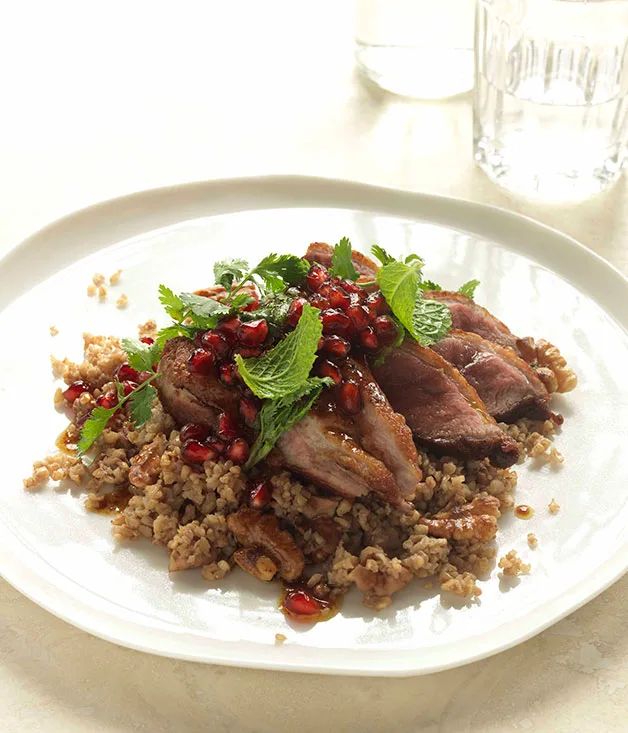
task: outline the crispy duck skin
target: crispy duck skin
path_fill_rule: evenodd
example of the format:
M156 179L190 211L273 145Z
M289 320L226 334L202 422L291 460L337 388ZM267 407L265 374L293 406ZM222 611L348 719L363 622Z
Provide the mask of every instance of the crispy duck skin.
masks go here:
M349 359L341 366L342 377L358 384L364 407L353 419L357 428L362 446L371 454L382 461L391 471L404 498L411 499L415 496L417 483L423 478L418 463L418 457L411 431L402 415L394 411L366 364L363 360Z
M507 467L516 463L519 457L519 449L516 443L502 431L490 415L478 394L452 365L435 352L411 340L407 340L392 351L383 363L372 367L375 378L395 410L403 415L416 440L428 449L438 453L468 459L488 458L498 467Z
M519 418L547 419L551 414L548 408L549 393L533 369L510 349L489 341L474 333L453 329L431 348L458 369L462 375L477 392L485 404L489 413L498 421L513 422Z

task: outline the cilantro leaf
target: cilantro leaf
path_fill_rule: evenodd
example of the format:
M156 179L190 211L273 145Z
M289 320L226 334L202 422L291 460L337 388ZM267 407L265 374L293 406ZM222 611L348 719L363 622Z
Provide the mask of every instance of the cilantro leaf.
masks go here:
M243 308L254 301L254 298L247 292L241 292L231 299L230 304L232 310L239 310Z
M294 255L287 254L283 255L279 255L272 253L263 258L257 266L252 270L252 274L257 275L263 279L266 284L267 288L274 292L284 290L286 286L297 285L305 278L310 266L308 262Z
M229 313L230 307L215 299L190 293L182 293L179 297L181 301L187 309L187 315L193 319L198 316L201 319L211 319L216 318L216 323L222 317Z
M79 440L77 446L77 452L79 456L86 452L89 449L104 430L109 420L117 410L117 406L112 408L105 408L99 405L92 412L81 428Z
M359 275L354 266L352 259L352 247L350 241L347 237L343 237L334 247L332 257L332 266L329 271L332 277L337 276L346 279L354 281L358 280Z
M418 284L420 288L425 291L440 291L442 290L441 286L434 282L430 280L425 280Z
M246 272L250 269L247 261L242 259L234 258L216 262L213 269L216 284L223 286L227 291L231 290L235 280L241 280Z
M381 246L377 245L372 245L371 250L372 254L380 261L382 265L386 265L396 261L396 259L387 253Z
M157 341L152 344L146 344L136 339L126 338L122 338L122 344L123 348L128 358L128 362L131 367L139 372L146 371L152 371L153 367L159 360L161 354L162 348L161 344Z
M278 399L266 401L260 412L260 431L252 447L251 452L244 469L248 470L264 458L272 449L281 435L307 414L325 386L330 386L334 383L330 378L310 378L297 390Z
M184 336L188 338L193 338L195 334L199 329L198 328L181 324L175 324L161 329L158 333L156 339L156 343L159 344L161 350L167 340L181 336Z
M130 415L136 429L140 428L151 418L152 412L152 403L158 392L153 385L150 384L143 389L137 389L132 392L129 400L130 410Z
M152 401L156 395L156 390L151 383L159 376L158 372L147 379L126 396L124 394L124 387L119 381L115 381L118 403L113 407L108 409L98 405L92 412L81 428L79 440L77 446L77 453L80 457L90 448L102 433L113 415L128 402L131 401L131 419L136 427L140 427L150 418Z
M473 279L463 284L457 292L462 294L472 299L473 299L475 292L476 288L480 285L480 280Z
M295 329L282 340L272 349L256 358L244 359L238 354L235 359L241 377L254 394L263 399L274 399L286 396L298 389L306 382L316 357L318 342L322 333L322 324L319 318L319 310L305 303L298 323Z
M421 297L417 298L412 318L412 323L413 327L411 331L412 336L422 345L429 346L436 342L441 338L451 329L452 321L451 313L448 307L444 304L434 300L423 299L421 292Z
M167 314L175 320L183 320L185 307L183 303L179 297L175 295L173 291L161 283L159 286L159 301L163 304Z
M264 318L272 329L278 330L284 326L287 316L289 308L293 298L286 294L282 293L277 293L266 297L261 301L258 309L254 311L240 313L239 315L242 320L255 320L260 318Z

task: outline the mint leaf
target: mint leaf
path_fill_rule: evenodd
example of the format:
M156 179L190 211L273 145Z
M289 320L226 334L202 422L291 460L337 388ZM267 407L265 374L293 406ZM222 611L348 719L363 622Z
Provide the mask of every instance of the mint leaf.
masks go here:
M157 341L152 344L146 344L136 339L128 338L123 338L121 343L124 350L127 355L129 365L134 369L140 372L145 371L152 371L154 366L159 360L162 348L161 344Z
M251 452L244 469L248 470L264 458L272 449L281 435L288 430L308 413L324 387L333 385L333 381L328 378L309 378L299 389L276 400L267 400L260 411L260 431L252 447Z
M476 289L480 284L479 280L474 279L465 283L459 288L457 292L462 294L472 299L473 299Z
M410 334L423 346L429 346L435 343L447 333L451 328L452 323L451 312L447 306L435 300L423 299L421 292L420 297L416 299L412 320L413 327Z
M421 290L428 291L440 291L442 290L441 286L434 282L430 280L425 280L418 284Z
M419 263L422 268L425 264L423 259L419 256L413 253L409 254L411 255L406 256L405 261L404 259L405 264L418 263Z
M408 331L413 332L413 316L419 288L420 269L421 265L418 261L410 265L394 260L378 269L377 280L381 290L389 306L395 315Z
M276 399L294 392L306 382L316 357L318 342L322 333L322 324L319 318L319 310L305 303L297 327L272 349L256 358L244 359L238 354L235 359L241 377L254 394L263 399Z
M372 254L380 261L382 265L386 265L396 261L396 259L387 253L381 246L377 245L372 245L371 250Z
M222 286L229 292L232 288L234 281L240 281L249 268L248 261L241 259L236 258L232 259L228 259L215 263L213 267L215 282Z
M151 417L152 413L152 403L158 392L153 385L149 384L146 388L134 390L131 394L129 402L130 410L130 416L135 428L137 429L144 425Z
M356 281L358 280L359 275L354 266L352 259L352 247L350 241L347 237L343 237L334 247L332 255L332 265L329 271L332 277L337 276L341 278Z
M161 284L159 287L159 301L163 304L167 314L175 320L183 320L185 307L183 303L179 297L174 294L172 290Z

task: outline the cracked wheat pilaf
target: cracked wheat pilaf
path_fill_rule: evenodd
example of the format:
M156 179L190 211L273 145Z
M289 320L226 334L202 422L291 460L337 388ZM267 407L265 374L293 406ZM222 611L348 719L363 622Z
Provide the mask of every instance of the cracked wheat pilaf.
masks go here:
M486 460L467 461L435 457L420 450L419 457L423 474L412 511L404 513L371 495L353 500L325 495L281 469L267 477L272 491L270 507L277 517L297 527L294 536L306 559L305 582L322 598L334 599L345 593L353 583L353 572L359 565L373 592L365 594L364 604L378 611L391 603L391 594L414 578L429 578L445 590L470 599L482 593L475 580L492 568L496 552L492 538L500 512L512 507L517 477L513 470L496 468ZM226 519L246 501L247 485L241 468L228 460L209 461L193 467L182 460L179 431L156 397L152 407L152 418L137 431L123 413L114 417L96 443L97 456L89 466L73 454L63 451L35 463L32 475L23 482L27 489L36 489L48 481L68 480L87 490L86 507L95 511L107 506L106 492L114 488L128 493L128 503L112 519L113 536L121 543L145 538L169 552L169 572L198 568L207 582L219 581L233 569L237 545ZM83 394L72 403L76 422L89 413L98 397L113 388L114 370L127 360L118 338L84 334L84 362L52 359L53 370L69 384L81 379L92 385L92 392ZM515 425L501 425L519 443L527 455L552 462L559 461L550 444L556 426L550 421L519 420ZM470 514L483 513L490 538L463 533L447 524L446 513L457 506ZM526 565L511 552L499 562L505 575L527 572ZM321 563L317 561L330 535L341 539L334 553ZM141 338L155 336L156 322L150 321L138 330ZM77 442L78 432L75 424L69 426L65 442ZM64 401L57 389L55 404Z

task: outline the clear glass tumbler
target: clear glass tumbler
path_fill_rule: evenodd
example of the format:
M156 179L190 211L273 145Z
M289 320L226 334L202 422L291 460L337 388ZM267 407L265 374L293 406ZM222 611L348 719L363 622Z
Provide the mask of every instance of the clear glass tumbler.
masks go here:
M474 155L481 168L497 183L524 195L559 200L584 198L601 191L618 178L627 157L628 127L628 0L477 0L475 40Z
M401 95L425 99L445 98L470 90L473 85L473 0L356 0L355 50L356 61L365 74L381 87Z

